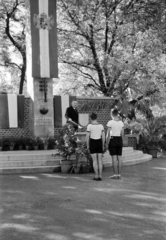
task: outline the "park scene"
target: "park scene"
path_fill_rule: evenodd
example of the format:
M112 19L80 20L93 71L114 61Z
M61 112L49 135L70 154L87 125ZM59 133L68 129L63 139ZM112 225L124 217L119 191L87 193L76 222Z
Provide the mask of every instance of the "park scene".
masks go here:
M166 173L166 33L166 0L159 0L9 0L0 0L0 141L0 239L26 240L122 240L139 239L148 240L166 240Z

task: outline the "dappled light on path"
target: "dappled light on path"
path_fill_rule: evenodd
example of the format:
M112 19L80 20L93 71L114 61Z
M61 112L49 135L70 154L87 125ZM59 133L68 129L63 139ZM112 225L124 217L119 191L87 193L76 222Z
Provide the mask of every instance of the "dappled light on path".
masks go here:
M129 167L125 169L126 172L121 180L109 180L110 172L103 172L103 180L99 182L92 180L94 174L64 174L60 173L30 174L26 174L7 176L0 176L0 202L1 206L0 211L0 239L5 240L9 239L16 240L95 240L165 240L166 224L166 196L165 177L158 174L162 172L159 168L151 171L152 167L160 167L156 160L156 165L152 162L153 166L143 165L136 167ZM145 166L150 169L148 175ZM164 160L162 163L166 168L166 163Z
M36 180L40 180L38 177L34 176L20 176L21 178L26 179Z
M62 186L62 188L67 189L78 189L76 187L68 186Z
M12 228L22 232L30 232L38 230L38 228L30 226L30 225L17 224L13 223L3 223L5 224L1 224L0 227L1 229L5 229L8 230L6 229Z

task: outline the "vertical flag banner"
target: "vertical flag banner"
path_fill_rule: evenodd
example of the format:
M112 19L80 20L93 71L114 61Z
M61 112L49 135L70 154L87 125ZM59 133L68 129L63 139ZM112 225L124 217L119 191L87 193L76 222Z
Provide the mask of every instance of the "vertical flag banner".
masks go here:
M63 96L54 96L54 124L56 128L61 127L66 124L66 120L67 121L65 116L66 110L70 105L71 107L71 102L74 100L76 100L76 96L71 96L65 95Z
M58 65L57 42L57 31L56 8L56 0L30 0L31 27L32 49L32 77L39 78L58 78Z
M23 128L24 126L24 97L23 95L7 94L0 94L0 125L2 129L15 128Z

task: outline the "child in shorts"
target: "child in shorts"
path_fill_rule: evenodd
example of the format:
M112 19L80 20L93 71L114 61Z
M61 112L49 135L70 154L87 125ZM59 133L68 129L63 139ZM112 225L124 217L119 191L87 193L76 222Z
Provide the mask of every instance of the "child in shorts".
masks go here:
M112 121L111 119L107 124L108 129L107 130L106 142L106 146L109 151L112 158L112 163L114 175L109 177L112 179L119 179L121 178L122 162L122 149L123 145L124 127L124 123L120 120L118 111L117 109L113 109L111 112Z
M102 167L103 169L102 162L102 154L104 149L105 141L105 135L104 128L102 124L98 123L97 119L97 115L96 113L92 113L90 116L91 120L91 125L90 123L87 127L87 132L86 139L87 147L90 153L93 160L93 166L95 174L95 176L93 179L93 180L100 181L102 180Z

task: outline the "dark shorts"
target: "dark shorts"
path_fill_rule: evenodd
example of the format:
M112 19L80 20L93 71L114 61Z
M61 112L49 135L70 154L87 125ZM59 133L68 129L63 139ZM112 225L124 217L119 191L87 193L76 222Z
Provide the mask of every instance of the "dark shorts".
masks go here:
M111 137L109 144L109 151L111 156L116 155L117 155L121 156L122 154L122 149L123 145L122 138L121 136L119 137Z
M90 149L90 152L91 154L96 153L102 153L102 139L96 139L98 140L94 139L91 139L90 137L90 147L89 145Z

